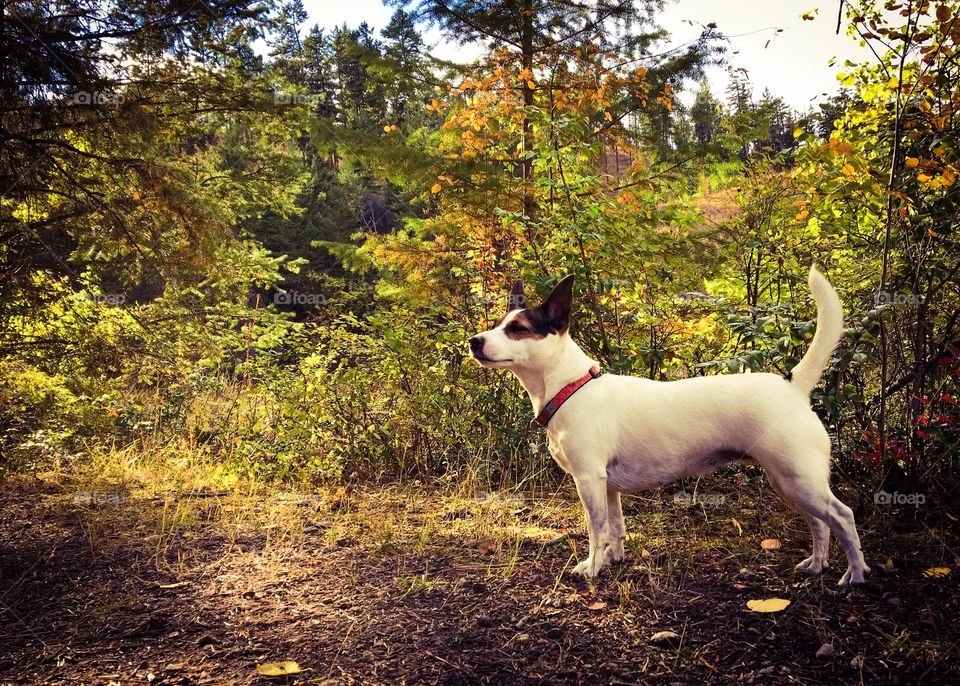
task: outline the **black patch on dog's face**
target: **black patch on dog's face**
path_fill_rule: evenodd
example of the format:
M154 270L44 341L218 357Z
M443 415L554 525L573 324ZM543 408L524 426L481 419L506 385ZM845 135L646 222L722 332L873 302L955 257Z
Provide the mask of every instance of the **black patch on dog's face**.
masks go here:
M508 338L515 340L530 338L541 339L551 334L563 334L569 329L570 313L572 302L573 275L561 280L539 307L523 309L511 319L504 329ZM519 309L516 305L521 304L526 300L521 281L517 280L513 286L508 304L508 312L498 319L493 328L500 328L507 316Z
M505 335L512 340L531 339L542 339L551 333L560 334L562 330L551 324L542 310L536 308L522 310L515 316L511 320L504 328Z

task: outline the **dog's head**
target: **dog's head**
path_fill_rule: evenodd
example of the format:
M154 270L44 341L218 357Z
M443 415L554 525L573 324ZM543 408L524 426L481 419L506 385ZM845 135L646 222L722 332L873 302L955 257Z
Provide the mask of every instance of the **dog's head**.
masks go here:
M527 308L521 280L514 283L507 305L507 311L490 330L477 334L469 339L471 354L482 366L492 368L534 367L543 366L560 351L569 328L572 299L573 275L566 277L558 283L550 294L537 308Z

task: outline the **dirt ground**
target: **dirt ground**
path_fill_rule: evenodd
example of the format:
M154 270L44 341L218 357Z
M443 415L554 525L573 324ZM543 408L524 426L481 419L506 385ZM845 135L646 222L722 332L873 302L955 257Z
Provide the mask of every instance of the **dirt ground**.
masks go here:
M128 485L113 491L83 492L68 480L31 477L4 484L0 502L0 684L224 684L283 683L366 684L570 684L839 683L960 684L960 604L956 530L918 521L914 512L857 507L866 558L874 570L866 587L839 592L835 585L846 563L834 542L830 569L822 579L798 575L792 566L808 554L809 532L759 480L745 479L725 492L723 479L699 484L711 494L695 504L676 498L676 486L625 500L630 536L626 561L589 583L567 573L587 544L580 514L570 489L535 499L500 493L451 496L420 486L366 487L310 494L266 491L140 494ZM302 671L294 676L265 677L256 666L283 660L296 661ZM773 597L791 601L783 612L766 614L749 611L746 601ZM951 570L942 576L924 573L935 566ZM761 547L764 539L776 539L780 547Z

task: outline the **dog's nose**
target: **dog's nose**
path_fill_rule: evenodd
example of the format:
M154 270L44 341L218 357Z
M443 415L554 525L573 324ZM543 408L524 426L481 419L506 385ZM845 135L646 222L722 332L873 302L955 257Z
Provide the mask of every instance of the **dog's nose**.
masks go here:
M470 349L475 352L478 352L482 350L484 341L483 337L479 335L475 335L469 339Z

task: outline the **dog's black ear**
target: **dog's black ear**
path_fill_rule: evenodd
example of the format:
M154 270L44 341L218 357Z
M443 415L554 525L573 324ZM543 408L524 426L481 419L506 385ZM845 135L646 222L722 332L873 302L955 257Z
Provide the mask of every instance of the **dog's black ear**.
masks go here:
M569 326L572 304L574 276L570 275L560 281L540 306L540 310L544 313L545 318L552 328L560 332L567 330Z
M513 284L507 303L507 311L509 312L516 309L523 309L526 305L526 298L524 291L523 283L521 279L516 279Z

